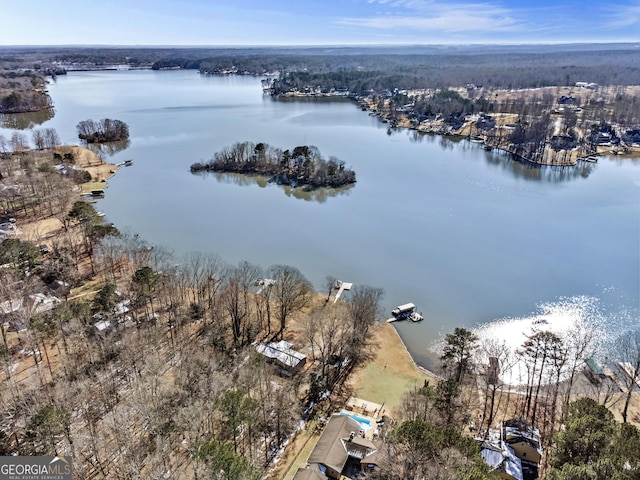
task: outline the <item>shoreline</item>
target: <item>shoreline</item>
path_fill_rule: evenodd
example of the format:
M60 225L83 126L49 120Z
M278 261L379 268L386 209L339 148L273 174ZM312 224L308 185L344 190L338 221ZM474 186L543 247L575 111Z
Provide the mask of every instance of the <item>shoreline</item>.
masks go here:
M395 328L389 324L385 322L376 325L372 334L374 346L371 359L351 374L348 382L353 389L352 396L382 405L391 411L401 406L404 394L409 390L421 387L426 384L434 384L439 380L439 376L416 364L413 358Z
M108 188L108 180L115 176L120 167L120 165L107 162L98 155L86 147L75 145L67 145L55 148L56 153L71 153L74 157L74 165L85 170L91 174L91 181L79 185L82 194L101 187Z
M425 374L433 377L439 381L444 379L442 376L420 365L416 362L401 336L399 331L395 327L394 325L390 325L407 354L413 364L415 368L419 370Z
M70 153L74 155L74 160L72 164L90 173L92 177L92 181L74 186L71 191L72 195L77 195L76 199L71 202L80 201L84 195L91 192L92 189L103 189L108 187L108 180L116 174L119 168L118 165L106 162L93 152L87 148L75 145L66 145L53 148L53 152L61 154ZM59 219L52 217L33 220L21 225L22 234L24 238L31 239L37 242L41 241L46 244L51 242L51 238L59 234L63 227Z
M459 128L455 128L440 120L427 120L417 123L402 112L394 118L390 112L382 112L378 110L370 96L361 96L347 95L338 92L322 93L287 92L283 94L271 94L276 97L289 98L307 98L311 100L327 98L347 99L359 106L362 111L367 112L372 116L376 116L381 123L388 124L389 129L406 129L424 134L432 134L457 137L461 139L468 139L477 143L487 150L499 150L533 165L570 167L575 166L580 162L587 161L594 157L611 155L626 158L632 158L640 152L640 147L633 145L597 145L595 153L588 151L584 145L568 150L555 150L548 145L545 146L540 159L529 158L520 154L509 144L501 144L500 140L505 136L504 132L494 138L494 142L490 142L486 134L479 132L472 134L475 122L482 113L470 115ZM495 127L503 130L512 118L514 114L500 113L493 113L493 117L499 120Z

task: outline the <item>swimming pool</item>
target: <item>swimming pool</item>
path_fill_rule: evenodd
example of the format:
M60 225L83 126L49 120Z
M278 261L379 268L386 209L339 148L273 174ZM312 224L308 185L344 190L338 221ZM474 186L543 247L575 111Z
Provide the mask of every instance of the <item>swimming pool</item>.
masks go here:
M349 412L341 411L340 414L342 416L347 416L351 418L360 424L361 424L362 428L366 430L366 429L371 428L371 423L368 419L360 417Z

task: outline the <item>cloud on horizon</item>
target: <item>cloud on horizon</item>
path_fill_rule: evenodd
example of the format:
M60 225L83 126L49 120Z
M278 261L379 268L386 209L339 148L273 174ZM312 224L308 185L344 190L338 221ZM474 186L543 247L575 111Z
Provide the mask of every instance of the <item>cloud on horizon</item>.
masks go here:
M608 16L608 20L604 25L610 28L614 28L629 27L636 24L640 24L640 1L627 5L621 5L617 4L609 5L611 12Z
M388 35L400 38L428 34L431 41L449 41L527 42L633 41L640 36L636 32L636 26L640 26L640 0L621 0L617 3L603 3L597 0L583 0L579 2L558 0L539 0L535 3L525 3L503 0L355 0L360 7L359 11L333 19L333 24L339 27L357 29L376 35Z
M335 24L377 29L385 29L406 28L416 30L438 31L447 33L470 32L514 32L524 28L525 22L518 20L513 10L508 9L492 3L447 3L431 0L368 0L369 5L383 7L384 11L377 10L372 16L362 17L341 17L335 20Z

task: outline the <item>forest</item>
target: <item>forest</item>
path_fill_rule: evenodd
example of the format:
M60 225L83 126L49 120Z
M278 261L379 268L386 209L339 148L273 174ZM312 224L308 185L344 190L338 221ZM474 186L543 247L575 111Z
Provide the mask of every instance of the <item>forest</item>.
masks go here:
M216 153L211 161L207 163L194 163L191 167L191 172L195 173L205 171L264 175L269 176L276 182L280 184L310 188L328 187L333 188L355 183L356 179L355 172L345 167L345 162L333 157L324 159L317 148L312 146L298 146L290 150L282 150L264 143L245 142L239 142Z

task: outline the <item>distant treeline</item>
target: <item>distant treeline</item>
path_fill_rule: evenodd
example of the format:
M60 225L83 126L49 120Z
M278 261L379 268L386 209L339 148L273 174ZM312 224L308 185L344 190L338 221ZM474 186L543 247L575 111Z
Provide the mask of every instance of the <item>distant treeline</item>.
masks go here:
M211 161L207 163L194 163L191 167L192 172L210 171L249 174L256 174L272 176L279 183L295 186L307 186L312 188L327 187L334 188L357 182L355 172L345 167L345 163L334 157L325 160L315 146L298 146L291 150L282 150L264 143L255 144L251 142L239 142L216 153Z
M281 71L280 76L274 84L274 93L283 93L310 85L326 89L345 89L354 94L377 93L385 90L441 88L463 86L470 84L498 88L529 88L549 86L568 86L580 81L594 82L603 85L633 85L638 83L638 65L640 61L640 50L604 52L560 52L541 54L504 53L470 55L404 55L357 57L334 57L331 70L324 68L324 62L317 62L306 69L292 69Z
M528 88L563 85L572 85L579 81L594 82L603 85L630 85L638 83L638 69L634 65L640 64L640 50L607 51L532 53L457 54L453 55L434 54L322 55L226 56L197 59L179 58L167 59L154 63L152 68L174 68L199 69L201 73L218 73L232 71L242 74L262 74L278 72L280 76L274 86L277 94L312 85L326 90L335 89L346 89L353 94L363 94L382 91L388 89L416 89L452 87L472 84L498 88Z
M571 85L578 81L594 82L603 85L629 85L638 83L638 66L640 62L640 50L636 44L612 44L590 45L568 45L474 46L312 47L226 48L222 49L188 48L0 48L0 66L18 66L32 68L35 63L57 62L101 65L112 64L147 65L155 69L172 68L195 69L205 73L233 72L257 75L279 72L281 76L276 87L282 91L300 87L306 81L322 88L346 88L357 94L373 90L377 92L385 89L436 88L463 86L469 83L499 88L521 88L562 85Z
M78 137L88 143L95 143L112 142L129 139L129 129L127 124L122 121L105 118L97 122L90 119L81 121L77 126Z

